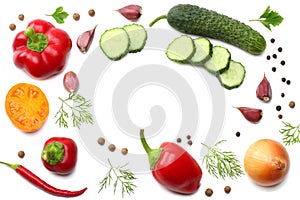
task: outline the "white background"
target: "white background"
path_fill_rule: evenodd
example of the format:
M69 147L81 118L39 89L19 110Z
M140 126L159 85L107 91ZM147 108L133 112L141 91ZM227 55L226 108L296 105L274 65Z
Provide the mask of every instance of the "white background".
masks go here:
M1 132L0 147L0 160L8 162L22 164L48 182L56 187L71 190L77 190L88 186L88 190L82 195L73 199L121 199L120 192L113 195L112 187L98 194L99 184L108 169L94 159L82 143L76 129L66 129L57 127L53 118L60 105L58 98L68 96L62 85L63 72L49 80L39 81L28 77L25 73L14 66L12 59L12 42L16 33L25 29L28 23L33 19L40 18L48 20L58 27L67 31L74 43L65 70L78 72L82 64L90 52L84 55L80 53L76 46L76 40L79 34L98 24L91 50L98 48L98 41L102 33L107 29L131 23L118 13L113 11L128 4L140 4L143 8L143 14L138 22L146 27L153 19L162 14L166 14L170 8L178 3L188 3L195 4L214 10L245 22L263 34L267 41L267 49L261 56L250 55L236 48L212 39L214 44L221 44L229 48L234 59L240 61L245 65L247 74L243 84L240 88L232 90L226 90L226 120L220 138L228 140L221 148L235 152L241 161L248 146L253 142L261 138L271 138L281 142L279 130L282 126L281 120L277 118L278 113L275 109L276 105L282 105L283 120L296 124L300 123L298 105L298 89L299 82L297 78L298 67L298 32L295 28L298 22L293 13L297 13L295 5L291 2L254 0L250 1L229 0L225 1L209 0L189 1L169 0L156 2L152 1L124 1L116 0L103 3L91 0L63 1L54 0L44 1L35 1L31 0L21 1L12 0L7 2L5 6L1 6L0 19L0 50L1 70L0 105ZM298 189L299 169L299 144L287 147L290 156L291 166L289 173L284 182L276 187L268 188L257 186L245 175L235 180L218 180L209 175L198 157L201 147L201 143L208 132L205 122L203 127L199 127L198 133L190 152L197 160L202 167L203 175L199 192L189 196L184 196L171 193L156 183L151 174L138 175L135 183L138 187L133 195L123 199L140 199L149 196L154 199L170 198L174 199L207 199L204 192L207 187L214 189L214 195L209 199L240 199L244 198L259 199L285 198L287 194L292 194ZM50 105L50 112L48 120L42 129L33 134L22 133L13 126L5 112L4 102L7 91L15 84L21 82L26 82L38 85L47 95ZM63 177L52 174L44 168L40 159L40 155L44 141L53 136L60 136L71 137L77 142L79 152L76 170L69 176ZM28 199L33 197L47 200L62 199L50 195L34 187L13 171L5 166L0 166L0 179L1 196L13 199L21 198ZM165 125L163 132L176 132L180 118L180 110L172 94L159 88L148 88L147 95L162 93L160 102L162 106L166 105L166 111L169 123ZM248 20L259 17L268 5L273 9L277 11L285 18L282 24L271 32L257 22L249 22ZM263 103L256 98L255 93L256 87L262 78L264 72L271 82L274 96L271 102L267 104ZM147 112L140 112L143 104L139 100L145 91L136 95L130 103L129 112L133 119L139 125L144 126L148 123ZM233 106L247 106L263 108L264 116L260 123L254 124L247 122ZM53 12L58 6L62 6L71 15L66 19L64 24L59 25L51 18L44 15ZM193 84L202 83L190 68L182 71L194 88ZM117 130L116 126L111 119L111 111L101 114L108 117L106 122L98 121L99 124L103 123L106 129ZM200 119L207 120L204 116L211 116L209 101L207 105L200 106L205 109L200 111ZM167 135L168 137L156 137L151 142L152 146L158 145L164 140L175 139ZM113 137L108 133L107 137L118 145L127 144L117 136ZM164 21L160 21L154 27L174 30ZM278 53L278 60L267 61L266 56L273 53ZM291 80L292 84L288 86L280 81L281 76ZM128 146L128 149L137 152L142 150L141 146ZM292 110L287 105L290 100L296 101L296 107ZM143 64L145 59L137 54L135 62ZM81 15L81 19L77 21L73 20L72 15L76 12ZM226 194L223 190L226 185L231 186L232 190L230 194ZM93 18L86 13L92 8L97 12ZM17 156L19 150L25 151L26 156L22 159ZM15 23L17 27L14 32L9 29L9 23ZM19 21L17 16L22 13L26 16L23 22ZM279 59L287 61L285 66L279 66ZM114 70L110 76L119 77L118 70ZM106 84L104 92L110 93L109 84ZM283 47L282 53L275 52L279 46ZM206 98L201 94L195 93L198 99ZM286 96L283 100L280 96L280 92L285 92ZM237 131L242 132L240 137L234 136ZM274 66L278 67L275 73L270 70ZM275 44L270 43L271 38L277 39ZM95 108L105 106L96 104ZM95 98L102 98L96 94ZM173 110L170 105L174 106Z

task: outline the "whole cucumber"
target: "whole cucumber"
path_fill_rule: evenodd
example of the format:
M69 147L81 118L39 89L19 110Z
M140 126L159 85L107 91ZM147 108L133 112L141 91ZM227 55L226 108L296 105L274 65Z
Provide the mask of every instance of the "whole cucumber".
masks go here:
M194 5L186 4L178 4L170 9L167 15L160 16L150 23L150 27L151 26L161 19L165 19L166 18L170 26L179 31L184 33L202 36L220 40L230 44L238 47L252 54L257 55L261 54L265 50L266 46L266 42L264 38L260 33L253 29L249 26L237 20L211 10Z

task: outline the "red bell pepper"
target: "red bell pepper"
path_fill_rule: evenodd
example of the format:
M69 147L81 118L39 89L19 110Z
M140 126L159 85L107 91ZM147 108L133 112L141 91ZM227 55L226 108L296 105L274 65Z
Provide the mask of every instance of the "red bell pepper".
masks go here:
M62 71L65 65L67 58L67 56L70 51L72 47L72 42L69 36L65 31L55 27L49 22L39 19L37 19L32 21L28 24L27 29L18 33L15 38L12 45L14 54L13 55L13 60L15 65L20 68L27 72L31 77L38 79L46 79Z
M169 190L177 193L186 194L193 194L199 189L202 176L202 171L200 167L194 158L184 149L178 145L174 143L170 142L165 142L161 144L160 148L155 149L151 149L148 145L145 139L144 135L144 131L142 128L140 131L140 138L143 146L148 156L150 167L152 174L156 181Z
M48 170L60 175L66 175L71 173L75 168L77 160L77 146L75 142L71 138L61 137L52 137L45 142L44 147L42 151L41 158L44 165Z

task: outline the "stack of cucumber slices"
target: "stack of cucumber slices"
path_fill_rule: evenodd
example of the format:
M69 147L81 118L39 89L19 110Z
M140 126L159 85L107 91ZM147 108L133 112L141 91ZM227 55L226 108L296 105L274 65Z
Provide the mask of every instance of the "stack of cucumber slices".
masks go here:
M147 33L145 29L142 25L133 23L135 24L129 24L122 27L116 27L105 31L101 36L99 43L100 47L105 55L110 59L114 61L119 60L129 53L135 53L141 51L144 47L146 43L147 37Z
M213 46L211 42L207 38L203 37L199 37L194 39L187 35L181 35L173 40L168 46L166 52L167 57L171 60L180 63L188 63L194 66L201 66L205 67L208 71L216 75L223 86L228 89L238 88L242 83L245 77L246 72L244 66L239 62L235 61L231 59L231 54L227 48L220 46Z

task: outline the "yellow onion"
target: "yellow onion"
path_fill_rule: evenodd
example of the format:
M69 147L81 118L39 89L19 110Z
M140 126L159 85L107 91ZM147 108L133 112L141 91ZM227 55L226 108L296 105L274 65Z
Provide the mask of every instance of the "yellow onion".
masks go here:
M290 162L288 153L285 147L280 143L271 139L260 139L249 146L249 147L245 154L244 161L244 167L247 174L256 184L263 186L273 186L283 181L287 174L289 170Z

